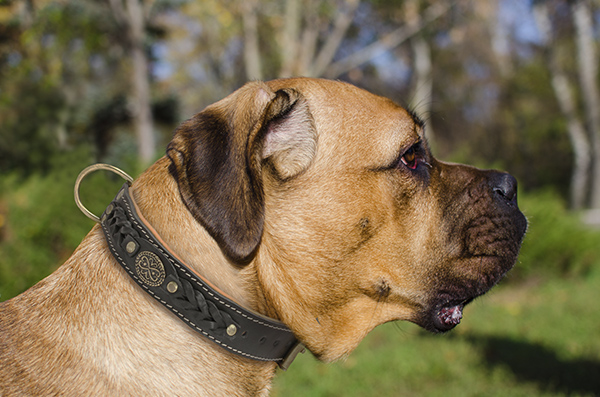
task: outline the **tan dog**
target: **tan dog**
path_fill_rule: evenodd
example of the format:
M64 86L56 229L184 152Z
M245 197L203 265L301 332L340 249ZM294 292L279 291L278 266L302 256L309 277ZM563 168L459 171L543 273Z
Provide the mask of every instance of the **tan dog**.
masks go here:
M348 355L372 328L394 319L412 321L433 332L445 332L459 323L464 305L494 286L515 263L527 222L516 206L516 180L507 174L436 161L427 149L421 120L392 102L344 83L309 78L250 83L179 126L166 154L135 181L131 189L139 210L173 253L240 305L283 322L316 357L328 362ZM266 395L277 364L245 358L232 353L202 337L138 287L113 258L101 228L96 225L64 266L26 292L0 305L0 390L2 395Z

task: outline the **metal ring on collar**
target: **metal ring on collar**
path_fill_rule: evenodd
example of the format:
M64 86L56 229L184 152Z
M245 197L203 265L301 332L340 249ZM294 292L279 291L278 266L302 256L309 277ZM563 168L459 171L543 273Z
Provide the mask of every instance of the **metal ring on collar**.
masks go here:
M107 164L99 163L87 167L81 171L76 180L74 188L74 196L75 202L78 207L83 213L85 215L97 223L100 223L100 218L94 214L85 207L81 201L79 192L81 183L84 178L91 173L99 170L103 170L110 171L118 175L127 181L130 186L133 182L133 178L126 173L120 169L114 166Z

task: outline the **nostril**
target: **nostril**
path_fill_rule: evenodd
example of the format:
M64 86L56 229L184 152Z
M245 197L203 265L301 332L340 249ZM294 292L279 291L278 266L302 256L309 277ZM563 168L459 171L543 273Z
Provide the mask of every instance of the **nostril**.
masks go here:
M509 201L513 201L515 194L511 191L507 191L501 188L494 188L494 192L505 198L505 199Z
M506 173L494 173L490 178L489 182L494 192L506 200L511 203L516 203L517 191L517 182L515 178L511 175Z

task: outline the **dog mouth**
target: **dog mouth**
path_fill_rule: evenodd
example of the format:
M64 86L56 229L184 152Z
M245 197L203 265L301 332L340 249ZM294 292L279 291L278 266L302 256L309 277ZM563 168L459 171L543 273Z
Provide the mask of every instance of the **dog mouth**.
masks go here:
M434 332L446 332L457 326L462 321L464 307L473 300L472 298L459 301L452 301L439 304L435 306L430 315L431 317L431 323Z
M444 273L443 280L434 290L438 292L430 296L422 311L417 324L429 331L435 333L443 333L451 330L461 323L464 316L464 308L476 298L486 293L498 283L512 267L514 263L514 256L488 255L481 255L464 258L467 260L459 266L455 266L454 270Z
M460 324L464 316L464 310L465 306L472 302L476 296L465 298L461 298L451 297L444 294L428 305L428 309L422 311L414 323L428 331L434 333L444 333L453 329Z

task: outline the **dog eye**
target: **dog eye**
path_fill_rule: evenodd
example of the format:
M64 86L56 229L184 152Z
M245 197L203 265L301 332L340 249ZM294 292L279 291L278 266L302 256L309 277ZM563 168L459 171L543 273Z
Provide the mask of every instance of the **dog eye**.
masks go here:
M401 158L402 163L407 167L413 170L417 168L418 164L418 159L417 152L414 146L413 146L404 153Z

